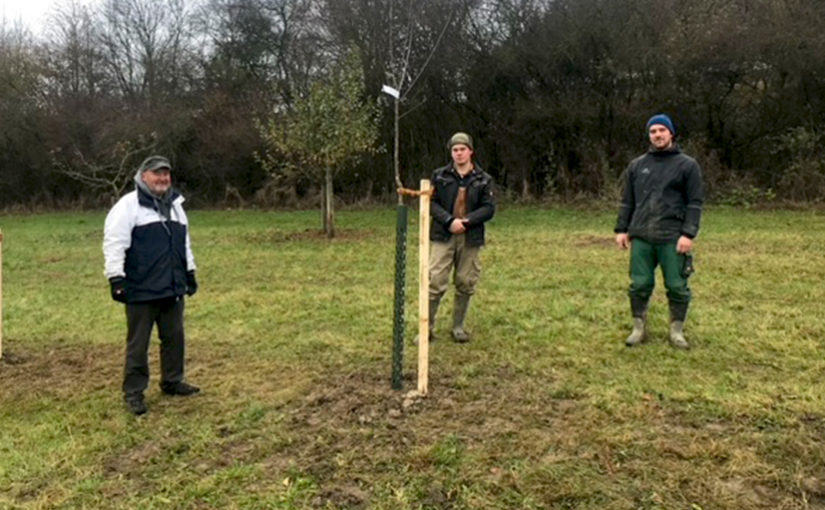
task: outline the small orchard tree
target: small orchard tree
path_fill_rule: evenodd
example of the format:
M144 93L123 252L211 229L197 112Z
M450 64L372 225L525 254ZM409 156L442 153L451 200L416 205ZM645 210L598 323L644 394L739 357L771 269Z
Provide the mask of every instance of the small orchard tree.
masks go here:
M258 155L258 159L267 171L273 174L301 174L319 185L321 189L322 220L325 234L330 238L335 236L333 183L335 174L358 161L361 156L376 151L376 142L378 138L377 115L377 103L365 99L364 77L360 60L356 53L350 53L332 72L327 78L315 81L306 95L297 99L292 109L280 114L276 112L264 122L259 120L258 125L266 147L264 156Z

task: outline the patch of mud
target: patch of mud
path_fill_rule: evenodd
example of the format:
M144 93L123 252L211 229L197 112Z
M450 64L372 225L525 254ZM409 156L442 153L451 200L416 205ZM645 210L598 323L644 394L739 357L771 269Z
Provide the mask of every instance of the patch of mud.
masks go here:
M803 426L805 428L810 430L820 437L825 438L825 416L812 413L808 413L799 417L799 421Z
M378 374L358 372L334 377L324 381L320 381L310 393L302 399L301 404L291 412L291 421L294 426L313 428L323 426L352 427L385 425L390 421L401 418L410 408L404 406L404 394L391 389L386 378Z
M508 458L521 455L528 457L541 454L539 444L566 433L563 416L573 417L587 405L566 398L557 403L547 392L539 380L524 387L524 382L500 377L503 368L490 367L489 374L480 376L479 387L491 389L480 393L468 390L451 375L431 374L429 395L422 396L413 391L392 391L384 371L330 375L314 385L315 389L301 399L293 409L287 411L286 426L292 431L289 449L295 466L312 475L324 490L333 491L352 481L345 473L368 472L381 464L396 464L403 458L424 470L432 467L429 457L410 456L412 452L426 452L446 436L456 434L471 448L490 451L485 456ZM415 380L407 376L404 388L414 388ZM282 463L282 459L271 458L273 464Z
M129 475L143 471L146 465L152 463L154 458L160 454L162 450L161 446L154 442L149 441L128 450L109 457L104 464L104 472L107 477L115 477L118 475Z
M783 497L775 488L766 484L742 478L734 478L726 480L721 480L717 483L727 497L735 501L744 508L779 508Z
M19 365L27 362L28 360L25 356L17 353L6 350L4 350L2 357L0 360L0 365L4 364L11 365Z
M110 386L117 388L120 382L122 367L122 348L109 345L94 345L82 346L68 345L55 347L45 350L29 350L17 349L13 352L5 352L0 363L0 394L11 400L18 398L29 398L33 394L56 397L75 396Z
M343 487L336 487L322 490L312 501L313 508L343 508L357 510L365 507L368 500L368 495L361 489L355 486L347 486Z

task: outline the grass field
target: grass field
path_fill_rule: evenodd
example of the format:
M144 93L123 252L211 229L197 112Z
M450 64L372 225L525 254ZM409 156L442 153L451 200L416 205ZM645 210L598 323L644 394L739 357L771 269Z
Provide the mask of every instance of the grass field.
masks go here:
M133 509L173 508L576 509L825 509L825 326L823 322L825 214L818 212L708 209L695 252L694 298L686 331L694 349L679 352L666 345L667 309L660 277L651 307L652 342L631 350L622 346L629 329L627 255L612 245L613 212L503 207L490 225L481 284L467 323L475 339L465 346L441 340L431 346L430 396L405 407L404 394L390 389L395 210L348 211L338 215L340 237L330 242L317 236L318 212L192 211L190 217L201 291L187 302L187 378L204 390L190 399L163 397L158 390L157 341L152 341L149 413L138 420L127 413L119 395L125 327L123 308L110 300L102 269L101 239L104 212L3 216L4 355L0 363L0 508ZM417 292L416 214L410 217L407 337L414 335ZM415 387L415 346L406 343L405 390ZM436 332L447 338L451 293L443 306Z

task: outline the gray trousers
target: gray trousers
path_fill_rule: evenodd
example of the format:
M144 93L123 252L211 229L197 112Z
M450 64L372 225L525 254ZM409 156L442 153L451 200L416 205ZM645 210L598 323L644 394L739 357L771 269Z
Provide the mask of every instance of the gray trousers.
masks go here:
M185 346L183 313L184 315L184 298L180 296L142 303L126 304L127 325L126 354L124 371L123 390L125 397L142 394L148 386L149 378L148 350L153 326L157 324L160 343L161 387L171 386L183 380Z
M429 300L439 300L448 289L450 273L454 271L454 281L457 293L469 296L473 295L481 274L481 267L480 254L482 247L470 247L465 244L465 234L452 235L448 242L431 242L429 271L430 275Z

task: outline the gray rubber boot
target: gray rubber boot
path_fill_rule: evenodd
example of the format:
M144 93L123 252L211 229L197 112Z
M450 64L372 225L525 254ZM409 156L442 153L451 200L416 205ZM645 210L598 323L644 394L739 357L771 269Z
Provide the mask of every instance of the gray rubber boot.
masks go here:
M669 337L671 345L676 348L686 350L690 348L690 347L684 336L684 321L679 320L675 320L670 323L670 330Z
M684 325L689 305L689 303L673 302L669 301L670 317L670 326L669 341L672 346L679 349L689 349L690 347L684 336Z
M436 339L434 332L435 328L435 323L437 312L440 302L440 298L436 299L430 299L428 307L429 314L428 333L428 340L430 343L435 341ZM419 335L416 335L413 340L414 345L418 345L419 339Z
M633 329L631 333L627 338L624 344L628 347L632 347L643 343L646 339L646 319L643 317L633 317Z
M467 343L470 339L470 335L464 330L464 323L468 309L471 296L466 294L458 294L457 292L455 299L452 334L453 340L459 343Z
M627 338L625 342L626 346L631 347L635 346L646 341L646 319L648 307L649 299L642 299L631 295L630 299L631 311L633 318L633 329L631 333Z

